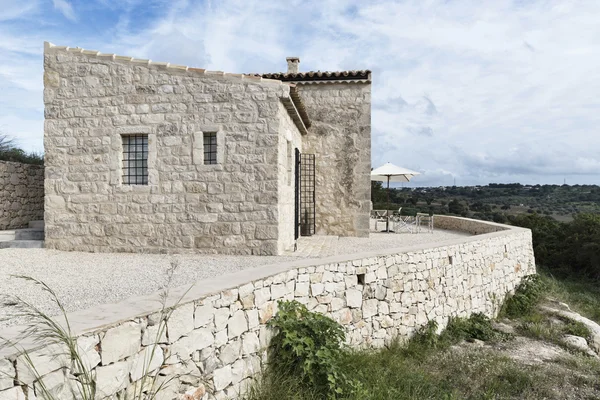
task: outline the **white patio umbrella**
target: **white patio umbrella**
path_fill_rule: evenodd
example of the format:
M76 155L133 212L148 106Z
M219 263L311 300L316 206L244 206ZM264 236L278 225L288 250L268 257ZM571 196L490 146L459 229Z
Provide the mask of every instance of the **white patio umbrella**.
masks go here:
M400 167L388 162L382 166L375 169L371 171L371 181L380 181L384 182L387 181L387 202L389 205L390 199L390 188L389 186L390 182L408 182L415 176L420 174L420 173L406 168ZM386 225L386 229L389 233L389 217Z

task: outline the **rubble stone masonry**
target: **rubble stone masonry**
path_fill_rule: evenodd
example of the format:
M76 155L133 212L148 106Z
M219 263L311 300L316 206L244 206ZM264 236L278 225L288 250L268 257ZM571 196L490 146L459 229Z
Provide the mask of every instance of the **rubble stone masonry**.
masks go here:
M20 228L26 227L30 221L39 220L43 219L44 211L44 168L43 166L4 161L0 161L0 230Z
M344 326L349 346L378 348L398 337L406 338L433 319L444 328L450 316L466 317L478 311L492 317L496 315L506 295L514 290L523 277L536 272L530 230L456 218L452 223L456 229L463 225L469 229L478 224L503 230L429 245L318 259L309 259L256 268L201 282L190 289L186 287L174 289L170 295L177 300L183 295L167 323L166 333L160 338L148 371L159 373L159 382L173 379L159 398L178 399L186 392L193 394L202 383L209 392L208 399L236 398L259 372L267 356L266 348L273 333L266 324L277 313L278 301L293 299L307 305L309 309L329 316ZM151 361L148 356L157 335L157 314L160 302L159 295L152 295L69 315L70 323L79 334L79 346L96 373L98 398L120 398L134 390L141 380L141 360ZM36 385L27 370L24 358L5 349L0 355L0 399L34 399ZM56 357L59 349L47 347L33 352L30 357L41 366L39 371L50 390L56 391L62 399L70 378L64 357ZM11 337L7 332L0 332L1 337ZM14 385L16 374L22 383Z
M369 236L371 150L371 82L367 83L328 83L298 84L299 92L305 105L312 124L308 135L304 136L303 152L316 154L316 234L365 237Z

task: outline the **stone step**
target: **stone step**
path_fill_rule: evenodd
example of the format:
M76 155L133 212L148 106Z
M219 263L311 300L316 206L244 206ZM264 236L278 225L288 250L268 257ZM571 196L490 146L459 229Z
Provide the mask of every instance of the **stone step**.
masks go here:
M13 240L9 241L0 242L0 249L13 248L44 248L44 241L40 240Z
M15 230L3 230L5 231L0 231L0 242L7 241L15 240L16 232Z
M37 220L35 221L30 221L29 224L29 228L32 229L39 229L44 230L44 221L42 220Z
M34 229L19 229L15 231L14 240L44 240L44 230Z

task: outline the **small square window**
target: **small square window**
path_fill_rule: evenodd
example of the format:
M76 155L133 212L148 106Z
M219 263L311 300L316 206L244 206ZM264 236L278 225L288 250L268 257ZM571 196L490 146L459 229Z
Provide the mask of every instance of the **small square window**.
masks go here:
M204 160L205 165L217 164L217 132L204 132L203 135Z
M126 135L122 136L123 150L123 171L122 180L123 184L132 185L148 185L148 135L140 135Z

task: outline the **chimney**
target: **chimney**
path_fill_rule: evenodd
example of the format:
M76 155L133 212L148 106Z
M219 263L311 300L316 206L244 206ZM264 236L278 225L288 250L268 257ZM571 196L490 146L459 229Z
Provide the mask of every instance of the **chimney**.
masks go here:
M298 73L299 71L299 67L300 59L297 57L288 57L286 58L288 67L287 73Z

